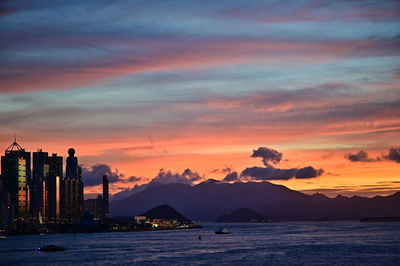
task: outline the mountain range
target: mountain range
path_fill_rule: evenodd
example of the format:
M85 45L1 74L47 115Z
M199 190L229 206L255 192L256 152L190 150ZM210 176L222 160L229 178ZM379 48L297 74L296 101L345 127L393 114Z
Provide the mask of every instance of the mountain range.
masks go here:
M110 202L111 216L127 216L138 215L155 206L165 204L171 205L178 211L185 214L187 218L197 221L214 221L221 215L242 207L250 208L260 213L265 213L281 221L306 220L357 220L368 217L400 216L400 192L387 196L378 196L370 198L355 196L351 197L339 196L331 198L319 193L311 195L292 190L282 185L276 185L266 181L262 182L246 182L228 183L210 179L199 184L192 186L186 184L176 183L149 187L126 198Z

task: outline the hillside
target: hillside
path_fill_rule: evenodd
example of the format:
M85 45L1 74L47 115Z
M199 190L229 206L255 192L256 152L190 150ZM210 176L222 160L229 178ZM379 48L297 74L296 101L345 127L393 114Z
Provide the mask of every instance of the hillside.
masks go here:
M182 223L188 223L192 222L172 207L166 204L163 205L160 205L153 208L148 211L141 214L141 216L145 216L151 220L154 219L165 219L176 220Z

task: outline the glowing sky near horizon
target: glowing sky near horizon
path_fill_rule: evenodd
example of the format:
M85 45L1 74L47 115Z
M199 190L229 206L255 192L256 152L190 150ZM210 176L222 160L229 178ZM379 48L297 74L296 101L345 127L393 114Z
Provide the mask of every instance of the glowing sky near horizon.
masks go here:
M392 160L353 162L344 157L365 150L371 158L381 157L400 144L400 3L396 1L93 1L22 1L1 1L0 9L0 149L4 150L12 141L15 132L20 144L30 152L39 148L65 156L69 147L75 147L80 162L87 167L105 163L126 177L135 176L141 180L115 182L111 186L112 194L148 182L163 169L181 173L187 168L203 176L197 183L208 178L223 179L227 173L226 168L239 173L248 167L263 166L261 160L249 157L257 147L269 147L284 153L279 168L299 168L309 166L324 170L323 174L315 178L270 181L309 193L321 192L330 195L386 195L400 190L400 163ZM88 194L100 192L99 185L85 188Z

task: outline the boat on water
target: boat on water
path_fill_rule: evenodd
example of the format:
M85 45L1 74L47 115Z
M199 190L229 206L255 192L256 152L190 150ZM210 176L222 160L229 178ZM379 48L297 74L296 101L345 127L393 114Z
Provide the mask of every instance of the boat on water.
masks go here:
M215 230L215 234L230 234L230 233L228 229L224 227L223 229L222 227L220 228L216 231Z
M38 248L38 251L41 252L49 252L60 251L64 251L68 248L64 247L63 247L55 245L48 245Z
M4 235L0 235L0 240L6 240L7 238L8 237Z

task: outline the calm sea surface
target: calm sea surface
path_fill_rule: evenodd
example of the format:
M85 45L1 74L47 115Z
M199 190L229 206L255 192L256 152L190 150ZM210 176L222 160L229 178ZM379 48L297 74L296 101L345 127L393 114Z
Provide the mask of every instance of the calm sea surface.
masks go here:
M118 265L131 264L144 265L151 264L208 265L360 265L400 265L400 223L323 222L283 222L267 224L223 224L231 231L231 235L217 235L213 232L222 225L213 223L203 224L205 229L117 233L73 234L69 234L10 236L7 240L0 240L0 265L83 265L114 264ZM47 244L54 244L69 247L65 252L41 253L37 252L37 248ZM202 235L202 240L198 239L198 235Z

